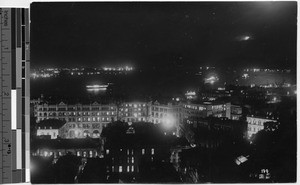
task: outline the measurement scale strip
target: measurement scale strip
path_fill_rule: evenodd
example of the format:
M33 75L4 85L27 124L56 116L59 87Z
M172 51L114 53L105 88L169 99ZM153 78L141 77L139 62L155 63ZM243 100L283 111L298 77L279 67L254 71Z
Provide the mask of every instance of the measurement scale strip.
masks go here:
M0 82L1 86L0 111L1 109L0 115L2 123L0 127L1 147L0 157L1 161L0 176L1 183L11 183L30 182L30 152L29 143L30 139L29 132L30 128L29 111L29 106L30 102L29 95L29 31L29 13L28 9L12 8L13 9L6 8L1 10L1 27L0 31L1 35L1 50L0 55L1 59Z

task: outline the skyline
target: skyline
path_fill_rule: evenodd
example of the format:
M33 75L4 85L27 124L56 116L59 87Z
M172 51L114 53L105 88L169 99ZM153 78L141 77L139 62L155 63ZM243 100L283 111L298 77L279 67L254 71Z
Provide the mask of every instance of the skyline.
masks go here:
M31 7L31 54L32 67L47 67L51 66L64 67L71 66L100 67L104 65L132 65L136 67L168 66L172 67L199 66L246 66L250 65L260 67L296 68L296 40L297 2L236 2L216 3L212 2L180 3L135 3L33 3Z

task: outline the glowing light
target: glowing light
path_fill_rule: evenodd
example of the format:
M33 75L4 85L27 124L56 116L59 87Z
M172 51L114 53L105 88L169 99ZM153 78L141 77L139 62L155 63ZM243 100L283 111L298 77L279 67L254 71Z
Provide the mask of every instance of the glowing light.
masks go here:
M244 40L249 40L250 38L250 36L246 36L245 35Z
M242 78L245 79L249 78L249 74L246 73L242 75Z
M164 118L163 118L162 122L164 127L167 129L168 129L172 128L175 124L175 120L173 116L172 115L168 115Z
M207 78L204 79L206 84L207 83L213 84L220 79L217 78L219 77L212 75L214 76L211 76Z
M86 86L87 90L88 91L92 91L96 92L101 91L105 91L107 89L108 85L88 85Z

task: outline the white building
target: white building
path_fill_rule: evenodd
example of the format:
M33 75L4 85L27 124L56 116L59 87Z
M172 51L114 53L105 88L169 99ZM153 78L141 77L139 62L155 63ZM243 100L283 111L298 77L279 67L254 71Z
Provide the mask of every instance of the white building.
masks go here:
M37 129L37 136L50 136L51 139L56 139L59 134L59 128L54 128L50 126L46 127L48 126L39 126Z
M248 130L248 138L249 138L254 134L255 134L261 130L265 129L264 128L264 123L269 122L278 122L275 120L261 117L247 116Z

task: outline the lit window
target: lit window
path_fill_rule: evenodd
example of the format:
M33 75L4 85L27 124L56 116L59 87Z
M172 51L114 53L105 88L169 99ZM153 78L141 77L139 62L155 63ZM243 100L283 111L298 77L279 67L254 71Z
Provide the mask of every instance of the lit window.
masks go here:
M130 170L130 166L127 166L127 172L131 171Z
M109 154L109 150L107 148L106 152L107 156Z
M107 112L107 115L109 115L109 112Z
M93 155L93 151L90 151L89 154L91 158Z
M151 154L154 155L154 148L151 149Z
M132 148L131 155L135 154L134 153L134 150Z
M135 116L133 117L137 117L137 113L132 114Z
M122 172L122 166L119 166L119 172Z
M134 172L134 166L132 166L131 171Z
M80 152L78 150L77 152L77 156L80 156Z
M114 172L114 166L112 166L112 172Z
M134 163L134 157L132 157L131 160L132 163Z
M129 155L129 149L127 149L127 155Z
M137 104L134 104L134 108L137 108Z
M146 154L145 153L145 149L142 149L142 155Z

